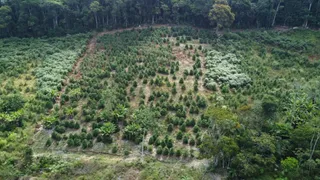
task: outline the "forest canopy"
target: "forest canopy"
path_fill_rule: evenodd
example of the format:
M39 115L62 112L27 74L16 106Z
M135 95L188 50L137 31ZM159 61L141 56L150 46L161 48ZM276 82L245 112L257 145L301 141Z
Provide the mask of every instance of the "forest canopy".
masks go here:
M224 27L249 28L256 27L261 28L268 28L276 25L313 27L315 28L320 26L320 0L231 0L227 1L215 0L0 0L0 37L17 36L63 35L69 33L74 33L87 31L92 29L105 28L114 28L125 27L143 24L165 23L180 24L188 24L203 27L215 26Z

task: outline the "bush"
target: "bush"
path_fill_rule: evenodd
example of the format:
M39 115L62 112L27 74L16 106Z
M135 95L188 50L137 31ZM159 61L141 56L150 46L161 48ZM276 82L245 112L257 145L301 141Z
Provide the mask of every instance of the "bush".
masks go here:
M51 136L52 138L53 139L57 141L60 141L62 139L61 135L54 131Z
M188 119L186 123L187 126L189 127L193 127L195 124L195 119L190 119L192 120Z
M163 150L163 155L168 155L169 154L169 150L166 146Z
M195 127L194 125L193 131L194 133L198 133L200 130L200 128L196 125Z
M74 141L74 140L69 138L67 142L67 144L70 148L71 147L75 146Z
M181 140L183 136L183 134L180 130L177 134L176 138L177 140Z
M106 135L102 136L102 142L106 144L111 144L113 141L112 137L109 135Z
M179 83L181 84L185 83L184 82L183 78L180 78Z
M82 148L85 149L88 147L88 141L87 140L83 140L82 143Z
M188 144L188 138L189 137L185 136L183 138L183 144Z
M56 126L55 131L61 134L64 133L65 133L66 130L65 127L61 126Z
M23 107L25 102L22 96L18 94L11 94L7 95L4 95L0 96L0 112L7 112L7 113L16 111L22 108Z
M179 130L180 128L180 131L185 132L186 130L186 124L184 123L180 126Z
M77 138L76 138L72 141L74 141L74 146L77 147L81 145L81 139Z
M88 142L88 148L92 148L93 146L93 141L92 140Z
M149 145L151 146L148 146L148 150L151 154L153 150L153 146Z
M153 136L151 137L150 138L148 142L149 146L150 145L155 143L155 140Z
M196 140L197 147L198 146L201 144L202 144L201 136L200 138L199 136Z
M193 139L190 139L189 144L192 146L196 145L195 144L195 139L191 138Z
M262 107L265 114L269 116L274 115L272 114L276 113L278 107L276 98L272 96L268 96L264 97L262 104Z
M184 151L183 153L183 157L186 158L190 155L189 154L188 151Z
M93 137L98 137L98 136L100 132L101 131L97 128L93 130Z
M177 149L175 153L176 157L180 157L181 155L181 150L179 148L178 151Z
M185 84L182 84L181 89L183 91L187 90L186 89L186 88Z
M87 140L89 140L93 139L93 135L90 133L88 133L86 137Z
M224 55L223 53L216 51L213 51L209 52L206 58L206 67L208 70L205 80L205 86L209 89L210 89L214 90L215 84L214 85L215 82L224 83L230 85L230 87L239 87L244 86L247 84L251 83L251 78L247 75L242 72L238 65L241 61L236 56L236 55L228 53L229 54ZM223 88L222 91L226 93L228 91L223 91Z
M169 151L169 156L173 156L175 153L175 152L173 148L170 148Z
M158 138L158 140L157 138L154 144L156 146L162 145L161 144L162 141Z
M173 146L173 141L174 140L170 139L166 142L166 146L169 148L172 148Z
M125 150L124 153L125 156L127 156L131 153L130 152L129 150Z
M112 151L113 154L117 153L118 149L117 146L113 146Z
M173 130L173 124L170 123L167 128L167 131L171 133Z
M229 91L229 86L227 85L223 85L221 89L221 92L224 93L228 93Z
M74 129L79 129L80 127L80 125L77 121L74 126Z
M157 147L156 153L158 154L156 155L161 155L163 151L162 147L158 146L160 147Z
M45 146L48 147L50 147L52 143L51 139L48 139L46 142Z
M198 123L199 126L203 128L208 128L210 125L210 120L206 118L201 118Z

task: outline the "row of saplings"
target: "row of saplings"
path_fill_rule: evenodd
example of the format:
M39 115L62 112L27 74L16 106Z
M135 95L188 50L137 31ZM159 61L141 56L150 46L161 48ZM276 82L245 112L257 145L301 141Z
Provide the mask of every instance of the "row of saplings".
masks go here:
M109 144L113 142L111 135L107 135L101 134L101 132L99 128L104 124L100 123L93 123L92 126L93 131L88 133L86 129L84 128L81 129L81 133L79 134L69 134L69 136L65 135L61 135L61 134L66 132L66 128L75 129L79 129L80 127L79 123L74 121L64 121L64 123L59 124L61 125L56 126L51 136L52 139L58 142L62 140L67 140L67 143L68 147L77 147L82 146L83 149L89 148L93 147L93 142L96 137L96 142L102 142L106 144ZM52 143L51 139L47 139L46 146L49 147ZM119 132L119 128L117 127L115 132ZM72 126L69 125L71 124Z
M99 129L99 124L93 123L93 129L92 133L87 133L86 129L82 128L80 134L70 134L69 136L65 135L64 136L60 135L60 129L56 127L54 132L52 134L52 139L58 142L61 140L67 140L67 146L72 148L73 147L80 147L80 146L84 149L93 147L93 142L96 137L96 142L102 142L110 145L113 141L111 135L102 135ZM149 145L154 145L157 147L157 151L156 151L158 155L168 155L172 156L174 155L178 157L182 155L184 157L188 157L189 152L182 152L179 148L175 151L173 147L173 140L166 135L162 141L157 135L153 135L149 140ZM201 138L197 132L197 140L191 138L190 141L187 135L183 135L181 130L177 133L176 137L177 141L182 139L183 144L188 144L192 146L201 144ZM52 142L50 138L46 143L47 147L51 146ZM147 149L151 152L152 150L152 146ZM198 131L197 127L196 125L194 131ZM167 130L172 131L170 128ZM114 152L114 149L111 151ZM184 127L183 125L180 127ZM191 152L191 156L193 156Z
M186 150L177 149L175 150L174 148L173 141L167 134L163 140L160 140L157 135L153 135L149 140L149 145L154 145L158 148L156 148L156 153L157 155L172 156L180 157L181 156L187 158L185 157L189 157L189 154L192 158L194 156L193 154L194 150L192 149L191 148L190 152ZM151 152L152 152L152 146L149 146L148 151ZM193 145L195 144L195 141L193 141ZM192 141L190 141L190 145L191 143ZM189 140L185 141L188 142L188 141Z

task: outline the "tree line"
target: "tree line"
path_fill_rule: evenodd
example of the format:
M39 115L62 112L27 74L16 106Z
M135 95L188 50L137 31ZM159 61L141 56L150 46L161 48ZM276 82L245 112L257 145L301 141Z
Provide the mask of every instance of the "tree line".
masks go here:
M223 24L231 25L236 28L271 27L277 25L315 27L320 27L320 0L230 0L226 1L216 0L0 0L0 37L15 36L31 36L54 35L62 35L68 33L74 33L87 31L92 29L125 27L142 24L164 23L187 24L204 27L213 26L223 27L220 21L228 21L222 23ZM217 19L210 16L215 9L222 13L217 17L220 22L216 22ZM223 18L230 18L226 20Z

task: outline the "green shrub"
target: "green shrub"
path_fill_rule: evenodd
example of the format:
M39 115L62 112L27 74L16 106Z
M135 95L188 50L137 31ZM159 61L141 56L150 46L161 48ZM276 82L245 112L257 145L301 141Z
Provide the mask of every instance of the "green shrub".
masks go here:
M54 131L51 136L52 138L53 139L57 141L60 141L62 138L60 134Z
M65 133L66 130L64 126L56 126L55 131L61 134L64 133Z
M48 147L50 147L52 143L51 139L48 139L46 142L45 146Z
M188 140L188 136L185 135L183 138L183 144L188 144L189 138Z
M189 142L190 147L191 146L194 146L195 144L195 139L191 138Z
M82 143L82 148L85 149L88 147L88 141L87 140L83 140Z
M71 147L75 146L74 140L69 138L67 142L68 147Z
M160 147L157 147L156 153L158 154L156 155L161 155L163 151L162 147L158 146Z
M129 150L125 150L124 153L125 156L127 156L131 153L130 152Z
M151 145L155 143L155 139L153 137L153 136L149 138L148 144Z
M168 155L169 154L169 150L166 146L163 150L163 155Z
M99 135L100 131L98 128L97 128L93 130L93 137L97 137Z
M184 159L185 158L189 157L189 155L188 151L184 151L183 154Z
M167 131L171 133L173 130L173 124L170 123L167 128Z
M181 140L183 136L183 133L180 131L179 131L176 136L176 137L177 140Z
M149 145L147 149L148 151L148 152L152 153L153 151L153 146L151 144L150 147Z
M175 152L176 157L180 157L181 155L181 150L179 149L178 148Z
M21 95L17 94L11 94L7 95L4 95L0 96L0 112L5 112L7 113L16 111L20 109L24 106L25 101Z
M112 148L112 152L113 154L117 153L118 149L117 146L113 146Z
M185 132L186 130L186 124L184 123L180 126L179 130L180 128L180 131Z
M195 127L194 125L193 131L194 133L198 133L200 130L200 128L196 125Z

